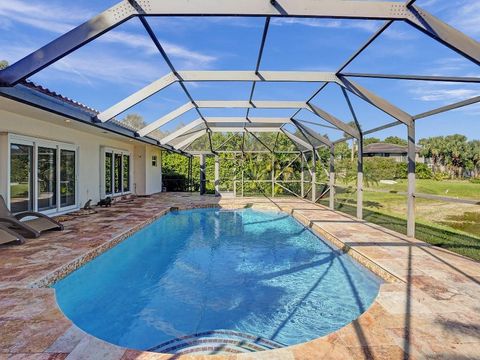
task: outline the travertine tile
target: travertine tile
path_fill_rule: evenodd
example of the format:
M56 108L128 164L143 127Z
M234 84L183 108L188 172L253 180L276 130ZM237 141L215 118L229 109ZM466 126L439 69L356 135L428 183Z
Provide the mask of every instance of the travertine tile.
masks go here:
M87 217L71 217L65 223L65 231L48 233L21 246L0 246L0 360L13 359L57 359L158 360L293 359L466 359L480 359L480 263L383 228L299 199L289 198L250 198L222 199L208 196L168 193L117 204L108 209L99 209L98 213ZM301 222L388 281L381 286L379 296L369 309L355 321L334 333L306 343L278 350L252 354L205 356L159 354L123 349L92 337L71 324L58 309L52 289L30 287L48 285L115 245L143 226L148 224L174 207L181 209L223 206L229 208L242 208L247 204L254 204L254 208L282 210L294 215Z

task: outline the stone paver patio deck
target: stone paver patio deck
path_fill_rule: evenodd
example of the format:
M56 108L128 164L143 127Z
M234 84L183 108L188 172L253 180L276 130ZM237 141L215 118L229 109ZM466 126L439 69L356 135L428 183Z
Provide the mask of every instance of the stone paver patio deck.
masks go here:
M388 230L295 198L248 198L234 199L170 193L118 203L110 209L100 209L98 213L87 217L77 217L65 222L65 231L49 233L19 246L0 246L0 359L109 359L173 359L185 360L204 359L453 359L480 359L480 263ZM94 338L74 326L61 312L55 302L54 289L37 287L47 284L124 239L128 234L165 213L173 206L184 208L218 205L228 207L241 207L250 202L256 207L281 209L292 214L299 220L386 279L375 302L360 318L336 332L310 342L277 350L249 354L220 356L180 356L142 352L121 348Z

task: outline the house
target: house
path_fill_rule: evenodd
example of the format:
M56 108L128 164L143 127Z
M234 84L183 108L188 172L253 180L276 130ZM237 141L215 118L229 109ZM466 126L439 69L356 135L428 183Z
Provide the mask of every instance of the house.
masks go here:
M132 194L147 195L160 192L162 188L161 150L166 148L156 139L148 137L137 137L135 130L115 120L105 123L94 121L97 111L30 82L26 81L16 87L4 88L0 101L0 168L7 170L0 173L0 193L5 199L13 212L30 211L40 211L50 215L78 209L90 199L95 202L107 196L116 197Z
M400 145L387 143L373 143L365 146L363 151L364 157L388 157L392 158L398 162L406 162L408 159L408 151L407 146ZM421 163L426 163L425 158L420 155L421 148L418 146L416 146L416 152L415 161Z

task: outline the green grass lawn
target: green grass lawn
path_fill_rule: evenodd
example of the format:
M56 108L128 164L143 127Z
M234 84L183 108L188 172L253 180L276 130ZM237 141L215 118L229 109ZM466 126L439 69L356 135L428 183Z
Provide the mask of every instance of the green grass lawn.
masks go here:
M450 180L440 181L416 179L416 192L442 196L463 198L466 199L476 199L480 201L480 184L475 184L465 180ZM393 185L383 184L370 184L369 188L376 189L380 189L396 191L407 191L407 180L401 179L403 180L398 180L398 183Z
M18 197L23 195L28 194L28 184L15 184L10 187L10 192L11 192L10 196L13 197Z
M416 238L480 261L480 206L464 204L442 202L435 200L416 198ZM392 193L381 193L364 190L364 219L401 233L406 234L406 196ZM480 184L474 184L467 181L449 181L417 180L417 192L452 197L480 200ZM336 209L354 216L356 215L356 193L349 191L338 191L336 198ZM406 191L406 179L393 185L379 184L369 187L373 189L381 189L395 191Z

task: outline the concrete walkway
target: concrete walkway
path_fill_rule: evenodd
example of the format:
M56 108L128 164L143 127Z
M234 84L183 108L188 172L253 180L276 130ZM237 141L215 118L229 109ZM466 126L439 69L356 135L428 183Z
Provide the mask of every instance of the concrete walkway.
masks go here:
M108 209L100 209L98 213L87 217L76 217L64 222L65 231L50 233L19 246L0 246L0 359L181 359L437 359L480 359L480 263L471 260L425 243L301 200L292 198L267 199L263 198L222 199L206 196L170 193L118 203ZM240 207L254 203L254 207L280 209L289 213L346 252L386 280L375 302L360 318L336 332L310 342L277 350L249 354L220 356L176 356L135 351L117 347L86 334L64 317L56 304L53 290L45 287L121 241L133 232L169 211L170 207L188 208L209 206Z

